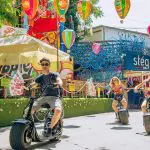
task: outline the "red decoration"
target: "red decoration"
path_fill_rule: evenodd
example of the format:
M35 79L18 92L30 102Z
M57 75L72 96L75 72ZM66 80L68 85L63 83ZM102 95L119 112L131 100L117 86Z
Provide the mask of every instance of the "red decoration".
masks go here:
M148 34L150 35L150 24L147 29Z
M93 43L92 48L93 52L97 55L98 53L99 55L100 49L101 48L99 43Z
M38 8L39 2L38 0L22 0L22 3L23 9L27 15L30 20L34 18L36 14Z
M38 0L39 2L39 6L36 12L36 15L32 19L28 16L29 19L28 20L29 27L28 34L49 44L50 44L54 45L56 41L56 33L55 33L59 27L59 18L56 18L56 13L53 11L52 11L50 6L49 5L50 9L48 9L48 1L54 1L52 0ZM21 0L24 1L28 1L32 2L33 1L38 1L36 0Z
M30 4L28 0L26 0L22 2L23 9L26 10L26 11L30 9Z
M48 32L52 31L56 31L57 29L57 19L55 18L41 18L37 19L34 23L33 28L33 32L36 33Z

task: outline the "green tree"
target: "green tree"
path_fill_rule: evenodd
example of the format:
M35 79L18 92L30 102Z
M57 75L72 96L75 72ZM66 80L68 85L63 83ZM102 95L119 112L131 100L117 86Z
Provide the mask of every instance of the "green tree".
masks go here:
M74 27L74 31L75 31L77 36L76 37L76 41L77 41L83 38L84 37L79 37L80 30L79 26L82 26L82 22L80 18L77 14L77 4L78 0L70 0L70 5L68 10L66 14L66 20L65 27L70 28L72 28L70 22L70 16L72 16ZM103 13L100 6L98 6L98 4L100 0L91 0L92 6L93 6L92 10L92 14L89 17L85 22L86 27L88 28L92 25L93 19L92 21L93 16L94 18L98 18L102 17Z
M6 23L13 24L11 25L16 26L18 22L18 16L15 14L19 13L19 12L18 8L14 7L13 4L13 0L0 0L0 26Z

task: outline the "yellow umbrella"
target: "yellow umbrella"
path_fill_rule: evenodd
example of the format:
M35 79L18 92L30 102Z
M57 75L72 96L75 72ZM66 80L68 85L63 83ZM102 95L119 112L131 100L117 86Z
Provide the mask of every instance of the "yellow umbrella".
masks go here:
M51 62L57 62L57 60L62 61L69 61L70 56L66 53L56 49L56 48L49 45L43 42L28 35L10 35L7 37L0 37L0 65L10 65L21 64L25 64L34 62L38 62L41 58L45 57L50 59Z

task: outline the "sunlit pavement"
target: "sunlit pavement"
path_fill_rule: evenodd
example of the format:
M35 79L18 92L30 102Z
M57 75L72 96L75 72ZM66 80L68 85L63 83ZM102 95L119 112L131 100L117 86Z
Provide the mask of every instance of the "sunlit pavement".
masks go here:
M53 143L48 142L46 143L35 143L34 142L30 149L41 150L149 150L150 148L150 136L147 136L144 129L143 122L143 117L141 112L132 112L134 111L130 112L130 124L128 125L120 125L116 122L115 121L115 117L114 113L106 113L102 114L92 115L81 117L72 118L68 119L64 119L64 128L63 135L61 139L61 141ZM9 150L11 149L9 143L9 133L10 127L6 127L8 128L0 128L0 150Z

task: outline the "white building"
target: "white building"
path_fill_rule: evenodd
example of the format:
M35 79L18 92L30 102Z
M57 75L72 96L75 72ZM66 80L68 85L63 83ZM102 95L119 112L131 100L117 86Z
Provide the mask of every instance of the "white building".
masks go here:
M147 34L134 31L132 31L124 29L117 28L113 27L105 26L101 25L103 26L98 26L93 28L93 35L89 37L87 37L82 41L92 41L90 42L98 41L102 41L119 40L121 38L127 40L133 40L137 39L145 42L145 47L149 53L150 55L150 36ZM83 35L83 32L82 33Z

